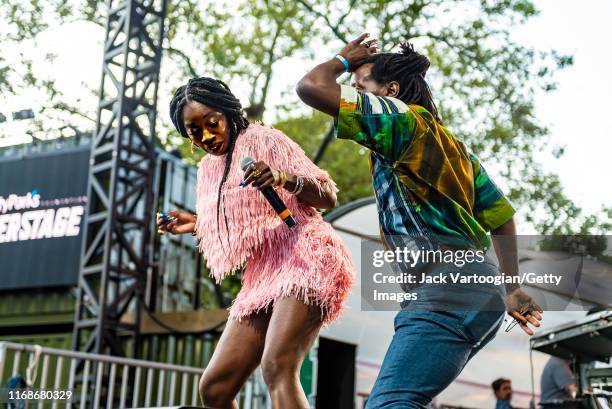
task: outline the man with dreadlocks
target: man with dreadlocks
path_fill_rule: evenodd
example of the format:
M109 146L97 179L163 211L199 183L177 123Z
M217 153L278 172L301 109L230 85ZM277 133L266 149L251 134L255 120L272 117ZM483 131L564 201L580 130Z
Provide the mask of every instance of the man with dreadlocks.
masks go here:
M337 56L313 68L298 82L297 93L305 103L336 118L338 137L352 140L369 149L374 191L377 201L382 241L387 249L406 248L437 251L463 252L467 249L487 250L491 242L487 232L491 232L500 267L487 257L480 263L472 262L458 267L440 262L417 265L419 273L428 277L474 273L494 278L503 274L516 276L518 269L513 209L508 200L487 175L479 161L442 124L425 77L430 62L408 43L402 43L400 53L377 53L375 39L369 41L368 34L363 34L343 48ZM411 288L416 298L403 302L394 322L395 332L367 404L366 408L424 408L457 377L468 361L493 338L502 323L505 308L529 335L534 333L528 325L539 326L542 309L515 284L504 286L453 287L449 289L442 285L424 283ZM353 72L353 87L337 84L337 78L348 70ZM391 263L396 272L410 272L411 263ZM502 241L498 235L507 235L509 239Z
M228 322L200 382L200 394L205 408L238 408L234 398L247 379L260 363L275 409L308 408L308 403L299 382L299 368L321 327L338 318L354 279L354 270L349 253L330 225L323 220L316 208L334 208L337 188L329 175L311 162L299 146L280 131L258 124L250 124L243 115L241 104L224 83L212 78L202 77L189 80L187 84L178 88L170 104L170 115L177 132L208 153L200 162L197 179L197 216L181 211L168 212L176 221L157 221L161 230L176 234L193 233L216 281L243 268L241 290L231 306ZM291 229L278 217L259 190L271 186L276 188L278 194L292 213L298 225ZM240 161L247 156L258 160L244 173L240 167Z

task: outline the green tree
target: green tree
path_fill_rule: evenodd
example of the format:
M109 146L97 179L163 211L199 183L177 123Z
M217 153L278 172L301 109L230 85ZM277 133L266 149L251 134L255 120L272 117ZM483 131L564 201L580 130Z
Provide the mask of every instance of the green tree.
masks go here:
M276 68L283 58L296 57L309 60L307 65L295 68L304 71L327 56L329 48L339 49L343 43L359 34L363 27L373 27L372 33L380 38L383 50L393 50L402 39L410 39L431 58L432 67L428 75L445 124L488 164L503 165L501 180L509 189L509 195L521 208L528 209L527 218L542 233L560 232L564 229L580 230L591 215L585 215L563 192L557 176L544 171L534 158L535 154L550 144L549 130L535 118L533 103L536 90L555 90L554 72L572 64L572 58L552 51L535 50L512 41L510 30L538 14L531 0L363 0L299 0L292 2L276 0L243 0L236 5L198 0L169 0L167 28L160 95L170 94L186 77L205 74L220 77L232 84L232 89L240 95L250 119L260 119L267 110L278 113L277 125L301 143L311 156L317 152L316 146L328 132L331 120L311 113L286 114L302 107L292 91L295 84L285 84L289 96L275 102L268 98ZM87 20L102 26L105 2L93 0L52 1L32 0L0 0L0 14L5 24L0 30L0 45L27 42L47 28L70 21ZM32 75L31 62L16 63L0 57L0 93L13 92L28 86L46 90L48 99L41 108L58 122L49 130L49 123L38 122L38 133L64 130L78 122L93 128L95 113L65 99L51 80ZM320 164L328 169L340 184L342 202L371 193L367 171L367 155L349 142L332 141ZM158 126L161 141L168 146L178 146L189 162L195 162L200 156L190 154L188 144L173 131L165 115L165 106L160 104L161 119Z
M373 195L369 165L369 152L364 148L359 147L349 142L331 143L324 156L318 165L328 172L339 188L338 201L339 205L361 198ZM314 158L329 129L329 117L319 112L314 112L309 116L286 119L278 122L274 126L293 138L296 142L300 144L308 156Z
M376 27L375 33L380 38L383 51L392 51L402 40L409 39L425 50L433 65L428 76L444 123L485 162L504 163L503 177L510 189L509 196L520 206L528 206L530 215L543 215L528 221L535 224L541 233L552 233L556 213L562 212L568 222L580 216L581 211L564 195L557 176L544 171L533 158L549 142L548 131L535 117L533 103L536 89L555 90L554 72L572 64L572 57L560 55L554 51L538 51L513 42L510 37L510 29L538 14L531 0L485 0L478 2L421 0L413 1L390 1L376 0L357 2L350 0L346 2L297 0L302 6L317 16L327 30L324 34L327 41L335 39L345 42L355 35L353 27ZM547 201L538 197L545 185L549 189Z

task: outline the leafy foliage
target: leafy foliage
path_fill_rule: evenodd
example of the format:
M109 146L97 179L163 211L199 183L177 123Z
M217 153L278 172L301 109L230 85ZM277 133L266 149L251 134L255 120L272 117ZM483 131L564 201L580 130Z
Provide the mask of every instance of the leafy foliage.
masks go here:
M351 142L343 141L336 141L329 146L325 155L318 165L329 172L332 179L336 182L339 189L338 196L339 206L354 200L372 195L371 176L369 169L369 151ZM329 118L321 113L315 112L310 116L292 118L277 122L275 126L300 144L310 158L314 157L329 129Z
M385 51L393 50L404 39L410 39L431 58L432 64L428 77L444 123L478 155L486 166L493 164L501 175L498 179L519 207L526 210L526 218L541 233L593 230L601 226L601 215L586 215L564 194L558 177L543 170L534 157L550 143L548 129L535 117L534 94L539 89L549 92L555 89L555 72L572 64L572 57L549 51L535 50L512 41L510 30L538 14L532 0L362 0L298 0L291 2L276 0L244 0L238 3L226 1L181 0L168 2L167 33L160 95L169 94L189 76L210 75L224 79L241 98L250 119L261 119L266 111L292 113L289 117L278 119L276 125L298 141L313 156L332 123L323 116L304 111L291 91L286 99L271 101L269 97L276 69L283 60L292 57L309 61L308 65L295 68L304 72L322 58L320 49L337 48L367 28L379 38ZM103 26L106 2L97 0L0 0L0 13L5 25L0 30L0 44L28 42L50 27L84 19ZM89 118L88 126L93 129L95 113L66 100L50 78L37 78L27 57L19 65L0 55L0 93L14 93L25 87L44 89L50 97L42 108L47 115L63 119L56 128L66 129L77 118ZM371 194L366 153L353 143L333 140L320 163L339 182L341 203ZM176 135L165 118L158 125L160 140L170 148L176 146L188 162L196 163L203 153L190 154L189 143ZM564 147L555 147L554 155L561 155ZM294 84L285 84L289 91Z

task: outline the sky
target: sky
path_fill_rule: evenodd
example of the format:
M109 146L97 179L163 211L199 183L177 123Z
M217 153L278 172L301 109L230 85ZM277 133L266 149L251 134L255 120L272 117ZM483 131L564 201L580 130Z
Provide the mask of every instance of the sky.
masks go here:
M612 86L612 55L608 41L612 36L612 0L590 0L579 3L566 0L536 0L535 4L541 13L513 31L514 41L545 50L554 49L563 54L574 55L574 65L557 74L558 89L551 93L538 93L535 102L537 116L550 130L552 147L559 145L565 146L565 155L556 160L549 152L543 152L536 157L545 168L559 175L567 195L588 212L598 211L604 204L612 205L612 191L609 179L612 174L610 154L612 146L612 128L604 122L610 117ZM80 103L95 111L97 100L83 91L85 86L96 90L100 81L103 30L92 23L77 22L53 28L28 43L20 50L4 50L9 59L20 51L34 59L34 68L39 76L56 80L59 87L69 99L81 99ZM302 70L296 70L295 66L308 66L313 63L284 59L275 68L275 79L271 91L271 98L277 98L303 75ZM39 109L43 94L34 92L0 98L0 111L9 118L12 111L27 108ZM0 126L0 147L24 141L23 124L10 119ZM160 89L159 107L166 107L170 96L163 94L163 83ZM53 52L58 56L52 64L44 62L43 57L46 52ZM162 62L162 71L170 69L169 64ZM265 120L270 121L273 114L269 112Z
M612 172L610 153L612 146L612 130L605 122L611 118L612 72L612 55L608 41L612 38L612 0L589 0L578 3L564 0L560 1L535 1L542 13L515 31L515 40L540 49L554 49L574 56L574 65L556 74L560 86L555 92L538 94L535 103L537 116L550 128L551 141L566 146L565 155L557 160L548 155L540 155L547 169L559 174L567 195L587 211L596 211L604 204L612 205L612 191L610 179Z

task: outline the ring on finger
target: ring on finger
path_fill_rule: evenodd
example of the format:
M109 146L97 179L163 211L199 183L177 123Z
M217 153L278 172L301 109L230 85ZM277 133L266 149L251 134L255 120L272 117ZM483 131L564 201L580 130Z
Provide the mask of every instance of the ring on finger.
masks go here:
M257 177L261 176L262 172L261 170L257 169L251 174L256 178L259 178Z

